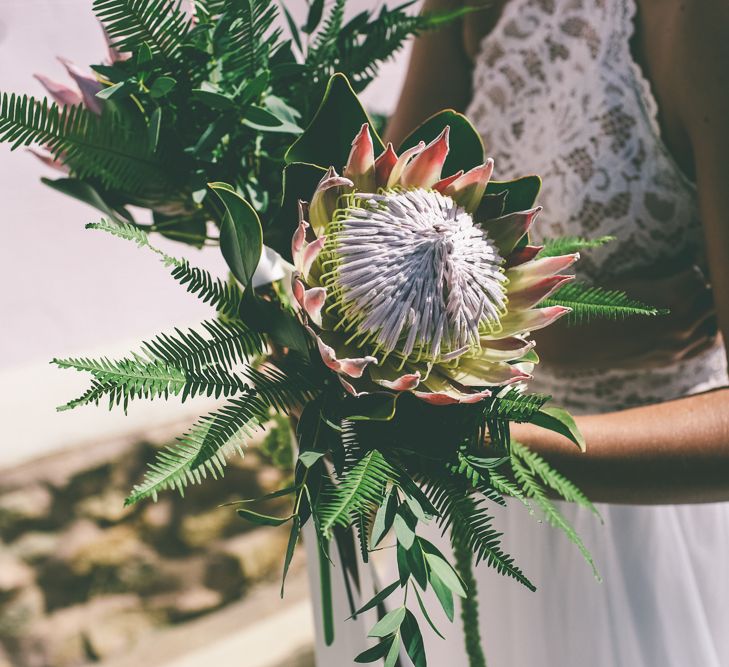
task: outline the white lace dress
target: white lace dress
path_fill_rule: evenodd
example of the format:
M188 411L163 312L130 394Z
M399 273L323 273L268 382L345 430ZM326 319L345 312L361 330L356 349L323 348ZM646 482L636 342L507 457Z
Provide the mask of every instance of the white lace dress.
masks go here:
M545 207L536 225L534 237L559 235L616 236L618 241L585 255L578 268L583 277L597 281L685 253L701 263L702 241L696 190L669 154L659 134L656 101L630 51L636 0L509 0L496 28L483 40L474 73L473 100L467 113L483 136L488 154L495 158L495 175L505 178L538 172L544 180L539 202ZM489 667L728 667L729 657L729 504L670 506L599 506L605 525L575 505L560 505L594 556L604 582L599 584L575 547L561 533L536 521L515 503L496 517L507 549L538 588L534 594L483 565L477 568L482 633ZM571 372L540 365L531 389L552 394L555 402L577 413L596 413L663 401L728 384L724 352L719 349L670 367L649 371ZM440 640L424 627L430 665L468 667L459 625L441 621L447 641ZM357 631L351 622L335 651L319 652L318 667L350 665Z

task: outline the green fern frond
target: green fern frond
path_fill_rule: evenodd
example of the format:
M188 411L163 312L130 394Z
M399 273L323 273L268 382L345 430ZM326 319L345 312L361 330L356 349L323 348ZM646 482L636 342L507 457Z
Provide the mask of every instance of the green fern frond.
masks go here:
M499 418L517 422L526 422L550 400L551 396L544 394L529 394L513 389L503 396L494 398L489 407L489 413Z
M482 499L476 498L466 485L459 480L451 477L438 479L426 485L425 491L440 515L438 522L444 532L450 528L453 535L463 544L467 544L474 555L477 563L484 560L501 574L512 577L531 590L537 590L515 563L513 558L503 551L499 542L501 535L492 525L492 518L482 505Z
M142 344L146 356L152 359L157 359L181 368L201 369L214 363L229 369L240 363L253 360L265 351L267 345L261 334L250 329L241 322L231 321L210 320L200 323L208 338L193 329L184 332L175 328L175 335L161 334L151 341Z
M339 484L331 484L320 496L318 503L318 516L323 534L330 538L335 525L348 526L362 513L367 514L375 510L382 501L388 484L396 478L397 473L378 450L370 450L348 471Z
M150 183L161 184L167 183L165 172L151 154L146 133L134 131L120 115L107 110L99 117L79 105L62 107L27 96L10 95L3 93L0 97L0 142L11 143L11 150L34 144L46 147L54 157L68 166L74 175L80 178L93 177L100 179L104 185L136 192L148 189Z
M224 474L224 467L229 457L236 452L242 456L245 444L255 431L268 420L270 406L253 392L232 400L221 409L200 418L196 424L174 444L160 451L155 460L149 467L142 482L134 487L124 504L129 505L148 497L156 500L160 491L176 489L183 495L188 484L200 484L209 474L216 479Z
M174 267L170 275L186 288L187 292L196 295L205 303L209 304L222 314L231 317L237 317L240 305L243 298L243 293L235 282L225 282L219 278L215 278L206 270L191 266L186 259L180 259L170 256L151 244L145 231L139 227L130 223L123 223L119 224L105 220L98 223L91 223L86 225L87 229L101 230L123 239L133 242L139 247L148 249L160 255L165 265Z
M556 291L553 295L541 302L540 306L547 306L558 305L570 307L572 311L568 316L570 323L574 324L589 321L593 318L599 317L616 320L635 315L654 316L667 312L649 306L639 301L630 298L624 292L615 290L608 290L578 282L570 282Z
M520 443L512 441L511 447L512 455L519 458L531 472L541 478L542 482L552 489L568 502L573 502L586 508L599 517L599 513L593 504L577 486L555 470L541 457L536 453Z
M615 240L615 237L609 236L605 236L594 239L588 239L583 237L573 236L566 236L545 240L543 249L538 254L539 258L552 256L556 256L574 253L583 250L596 248L606 244Z
M548 498L543 487L537 480L533 472L519 460L516 456L512 456L512 468L516 481L520 484L524 496L532 500L540 508L549 524L563 531L568 538L575 544L587 562L591 567L596 578L600 579L595 563L590 553L575 530Z
M114 222L103 218L99 223L89 223L84 227L87 229L103 231L117 237L134 243L141 248L147 248L160 256L166 266L180 266L182 261L167 254L150 243L147 232L137 225L126 222Z
M226 17L230 22L228 33L228 42L223 56L224 66L230 71L234 71L242 79L253 79L267 64L269 54L273 49L281 34L281 30L272 26L278 17L278 9L275 3L265 0L239 0L226 4Z
M96 402L104 395L108 396L110 409L116 405L122 405L126 411L130 400L144 398L150 400L180 395L182 401L201 395L220 397L233 395L251 388L246 379L240 375L229 372L219 366L208 366L202 369L181 369L160 361L146 361L139 356L115 361L104 359L99 360L83 359L58 359L53 362L61 368L90 372L98 384L92 394L85 394L87 404L90 400ZM82 399L78 398L59 409L64 410L80 405Z
M335 0L324 19L323 23L307 53L307 64L314 69L328 63L335 67L337 66L335 55L337 42L343 23L346 0ZM328 70L324 77L328 77Z
M419 14L410 14L405 11L408 4L395 7L383 6L376 18L369 22L365 22L354 20L335 33L335 39L323 42L330 45L328 53L331 65L327 70L328 74L341 70L351 81L355 91L361 91L376 78L382 64L388 61L400 50L407 39L437 28L471 11L468 7L448 12L431 12ZM332 57L335 44L337 53L336 59Z
M186 260L182 260L181 264L175 267L172 272L172 277L185 287L188 292L196 295L205 303L209 304L219 312L230 317L237 317L243 297L243 293L235 282L225 282L218 278L214 278L208 271L190 265Z
M190 29L190 19L181 8L179 0L94 0L93 9L112 41L112 46L122 52L135 52L145 44L149 47L152 53L170 60L175 58Z

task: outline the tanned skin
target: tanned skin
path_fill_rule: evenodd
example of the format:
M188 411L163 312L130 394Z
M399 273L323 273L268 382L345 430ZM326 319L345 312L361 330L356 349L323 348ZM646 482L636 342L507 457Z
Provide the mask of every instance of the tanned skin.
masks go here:
M651 267L613 287L623 287L651 304L669 307L673 313L662 319L633 318L617 325L603 322L586 327L550 327L537 337L540 356L547 361L573 367L651 368L687 358L729 339L729 58L729 0L640 0L633 52L652 85L660 109L659 120L666 145L682 168L696 182L707 251L710 289L688 267ZM531 425L513 424L512 436L546 457L595 501L645 504L729 501L729 387L660 404L576 418L588 444L584 454L562 436ZM463 111L471 98L471 67L482 39L494 27L507 0L493 0L481 10L440 31L416 39L400 101L385 137L396 144L424 119L446 106ZM461 7L464 0L426 0L424 9L439 10Z

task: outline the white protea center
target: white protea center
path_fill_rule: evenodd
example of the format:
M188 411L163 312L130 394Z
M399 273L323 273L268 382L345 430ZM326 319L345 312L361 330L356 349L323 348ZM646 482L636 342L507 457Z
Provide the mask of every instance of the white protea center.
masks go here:
M494 244L474 222L471 215L451 198L433 190L413 189L402 191L387 191L380 194L358 194L351 205L337 214L328 231L327 249L333 258L332 269L322 278L336 298L335 305L341 318L339 326L350 334L351 340L365 341L374 347L373 353L394 354L415 360L442 361L456 358L479 344L481 334L496 330L506 310L505 278L501 258Z

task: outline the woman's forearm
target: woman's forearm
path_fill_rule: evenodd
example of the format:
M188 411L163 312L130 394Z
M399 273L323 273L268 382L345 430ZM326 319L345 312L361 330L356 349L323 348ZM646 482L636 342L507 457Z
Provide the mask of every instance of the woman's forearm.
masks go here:
M659 404L598 415L576 417L587 443L587 451L583 454L566 438L533 425L515 424L512 428L512 437L530 447L548 459L557 469L585 491L592 501L647 504L729 501L729 387Z

